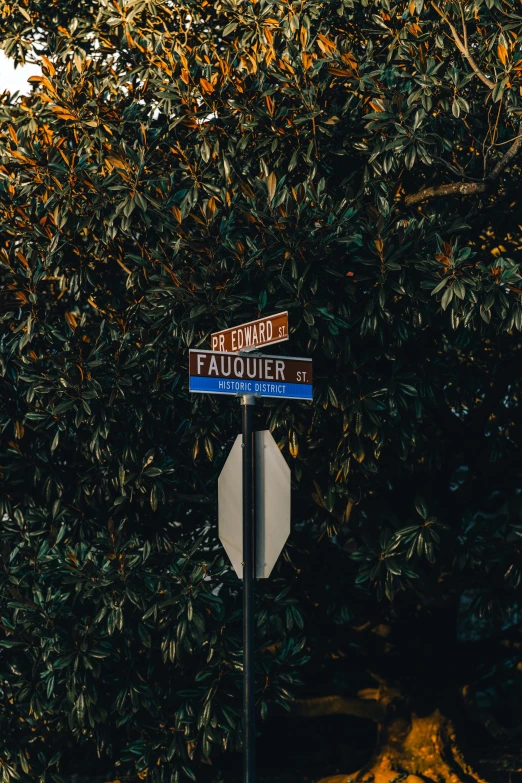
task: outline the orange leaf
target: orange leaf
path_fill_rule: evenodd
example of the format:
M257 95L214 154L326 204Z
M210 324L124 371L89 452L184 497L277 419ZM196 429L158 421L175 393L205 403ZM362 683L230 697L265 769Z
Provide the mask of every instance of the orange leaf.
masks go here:
M303 67L307 70L311 67L313 60L311 55L303 51L301 56L302 58Z
M317 37L317 42L321 50L326 54L331 54L337 50L336 44L330 40L325 36L323 34L319 33Z
M44 55L41 55L41 58L47 70L51 76L52 77L56 75L56 71L54 66L50 60Z
M25 268L29 270L30 268L28 263L26 259L20 251L17 251L16 254L17 257L25 267Z
M77 320L75 316L72 312L68 312L65 314L65 318L68 324L72 331L76 330L77 324Z
M212 93L214 89L211 83L206 80L207 79L201 78L200 79L200 86L203 92L206 93Z
M500 44L499 44L497 48L497 53L499 58L503 65L506 65L508 57L508 53L506 47Z
M265 62L267 66L274 60L275 60L276 55L273 47L272 47L267 50L267 52L265 58Z
M51 108L58 116L61 119L75 121L77 120L76 116L71 113L68 109L59 106L55 106Z
M350 78L354 76L354 72L351 70L343 69L336 67L328 67L327 70L329 73L335 76L347 78Z
M113 156L109 156L104 160L113 167L124 169L126 169L125 162L120 159L116 157Z

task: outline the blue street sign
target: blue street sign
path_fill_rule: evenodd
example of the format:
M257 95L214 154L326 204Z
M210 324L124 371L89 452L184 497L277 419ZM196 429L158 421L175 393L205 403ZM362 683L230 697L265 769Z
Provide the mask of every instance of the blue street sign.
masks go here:
M199 350L190 350L189 367L190 378L189 391L199 393L239 395L252 394L256 396L306 400L313 400L312 371L312 359L279 356L253 355L236 355L226 352Z

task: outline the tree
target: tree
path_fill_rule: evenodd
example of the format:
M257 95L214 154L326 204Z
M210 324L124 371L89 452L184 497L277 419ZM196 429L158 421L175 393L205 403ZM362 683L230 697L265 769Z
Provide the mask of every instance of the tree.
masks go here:
M101 759L93 768L162 781L183 779L224 749L238 745L240 654L238 585L215 538L216 480L239 424L236 401L187 394L187 353L217 329L278 309L290 310L292 353L314 357L315 404L269 401L258 406L259 425L271 427L293 470L295 532L274 579L258 588L258 693L260 714L279 702L296 714L347 712L376 720L382 728L375 757L361 776L385 782L410 773L432 779L479 778L458 749L454 721L464 709L501 735L516 729L474 698L481 688L506 699L520 683L515 616L521 581L519 352L522 321L518 180L520 176L521 19L510 1L265 0L45 2L3 3L0 22L4 51L18 61L37 56L44 70L27 99L3 94L1 106L0 250L2 305L0 446L2 547L0 586L3 780L58 778L73 771L78 751ZM492 628L462 641L462 617L486 617ZM371 671L379 687L359 689L351 671ZM314 674L324 693L298 688Z

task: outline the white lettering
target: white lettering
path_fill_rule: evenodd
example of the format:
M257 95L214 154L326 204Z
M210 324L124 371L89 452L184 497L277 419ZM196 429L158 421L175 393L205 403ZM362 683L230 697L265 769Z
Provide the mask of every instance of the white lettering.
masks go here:
M276 380L285 380L284 369L285 371L285 365L284 361L280 360L276 360Z
M286 385L282 384L266 383L255 383L255 392L262 394L275 394L284 395L286 390Z
M273 326L271 321L268 321L266 325L267 339L267 340L271 340L272 338L273 330Z
M273 360L267 360L269 359L265 360L264 372L264 376L266 380L274 380L274 378L272 374L273 369L272 371Z
M213 335L212 338L212 350L217 350L218 341L218 337L217 335Z
M231 373L231 357L229 356L222 356L220 357L221 361L221 375L225 376L229 376ZM225 370L225 362L228 362L228 365L227 370Z
M255 323L252 328L252 345L257 345L259 341L257 331L257 326Z
M236 339L236 330L232 331L231 336L232 350L235 351L237 350Z
M265 325L264 323L260 323L259 326L259 332L260 340L265 340Z
M225 337L224 335L220 335L219 340L219 350L224 351L225 349Z
M256 374L257 366L257 362L255 358L246 358L246 370L248 378L255 378Z
M200 375L203 367L203 363L205 358L205 354L198 354L197 357L197 374Z
M219 375L216 357L212 355L209 366L208 373L209 376L213 374L217 376Z
M245 340L245 347L250 347L251 343L251 334L252 328L253 327L249 326L245 328L244 332Z
M239 377L243 377L244 373L244 360L240 357L236 357L234 361L234 374Z
M240 351L243 347L244 343L243 344L244 336L243 330L239 329L237 332L237 342L238 348Z

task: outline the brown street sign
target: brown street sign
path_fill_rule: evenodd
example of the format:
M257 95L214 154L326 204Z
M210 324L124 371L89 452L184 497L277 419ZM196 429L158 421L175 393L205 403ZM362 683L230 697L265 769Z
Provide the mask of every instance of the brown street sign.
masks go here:
M250 350L289 339L288 312L285 311L215 333L211 335L211 348L215 351L234 353Z
M189 388L191 392L239 395L253 395L265 397L278 397L307 400L313 400L312 375L312 359L279 356L255 355L238 356L225 352L198 350L189 350L189 368L190 384Z

